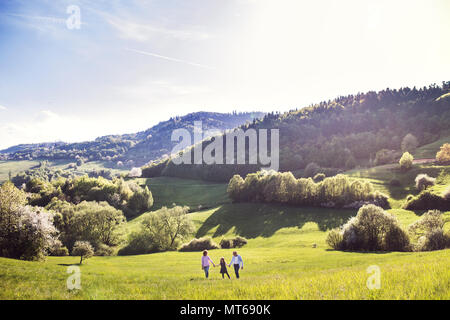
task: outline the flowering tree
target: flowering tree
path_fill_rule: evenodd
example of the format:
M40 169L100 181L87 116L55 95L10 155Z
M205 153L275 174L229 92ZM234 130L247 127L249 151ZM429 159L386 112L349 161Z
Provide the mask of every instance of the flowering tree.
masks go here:
M136 178L140 177L142 176L142 172L141 168L133 167L135 168L132 168L129 174L129 177Z
M76 241L74 245L72 252L73 257L74 256L80 256L80 263L81 265L84 257L86 259L92 257L94 253L93 247L91 245L88 241Z

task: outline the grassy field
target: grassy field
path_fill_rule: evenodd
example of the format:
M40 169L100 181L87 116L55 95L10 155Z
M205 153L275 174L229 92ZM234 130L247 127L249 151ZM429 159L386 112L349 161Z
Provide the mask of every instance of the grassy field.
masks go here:
M38 165L40 161L33 161L26 160L22 161L0 161L0 183L1 183L9 179L9 175L11 172L11 176L15 176L18 173L32 168Z
M196 237L211 236L217 244L222 238L240 235L248 238L248 245L238 250L245 262L241 279L236 280L230 268L231 280L222 280L218 268L212 268L210 279L206 280L200 267L200 253L169 252L135 256L94 257L85 261L81 267L81 290L69 291L66 286L68 265L78 265L79 257L49 257L44 262L29 262L0 258L0 299L450 299L450 250L423 252L354 253L331 250L325 243L327 230L340 225L356 214L356 210L343 210L249 203L231 204L226 196L226 184L220 184L170 178L136 179L140 184L149 186L155 199L155 211L163 206L188 205L195 211L190 215L196 227ZM365 170L353 170L345 174L371 180L378 189L390 195L394 213L404 227L420 218L420 213L399 209L407 194L416 192L413 187L415 174L425 172L436 177L443 168L431 165L416 165L411 172L401 173L393 166L386 166ZM369 290L366 283L371 274L367 273L367 267L377 265L381 272L381 289ZM217 263L222 255L229 262L232 250L210 250L210 257ZM138 228L145 214L128 222L123 231L128 233ZM389 181L394 177L401 181L402 187L390 188ZM446 212L446 230L450 229L450 212ZM450 184L445 178L440 184Z
M38 160L24 160L22 161L0 161L0 183L1 183L9 179L9 175L14 176L19 173L27 170L32 169L39 165L40 161ZM111 170L113 174L125 173L129 171L128 169L124 169L110 168L108 162L100 161L90 161L92 162L87 162L82 165L78 167L76 171L70 170L77 175L83 175L87 172L94 170L98 170L105 169ZM49 167L50 167L56 170L60 169L63 170L68 170L68 165L72 161L62 160L56 160L54 161L49 161Z
M434 158L436 157L436 153L439 151L441 146L445 143L450 143L450 136L446 136L432 143L417 148L413 154L414 158L418 159L427 158Z

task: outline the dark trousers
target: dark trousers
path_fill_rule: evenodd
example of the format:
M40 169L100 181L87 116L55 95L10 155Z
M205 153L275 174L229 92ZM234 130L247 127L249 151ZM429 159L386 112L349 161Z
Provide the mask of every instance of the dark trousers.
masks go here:
M238 264L234 264L234 268L236 276L236 278L240 279L239 278L239 271L240 265Z
M222 277L223 279L225 274L226 274L230 280L230 276L227 271L223 272L222 273Z

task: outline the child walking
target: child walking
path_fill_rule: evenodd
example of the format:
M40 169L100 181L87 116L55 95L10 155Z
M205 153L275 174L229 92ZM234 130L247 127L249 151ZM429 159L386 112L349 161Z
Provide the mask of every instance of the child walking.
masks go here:
M220 267L221 265L220 273L222 274L222 278L224 278L225 273L226 274L230 280L230 275L228 273L227 269L227 265L223 256L220 260Z

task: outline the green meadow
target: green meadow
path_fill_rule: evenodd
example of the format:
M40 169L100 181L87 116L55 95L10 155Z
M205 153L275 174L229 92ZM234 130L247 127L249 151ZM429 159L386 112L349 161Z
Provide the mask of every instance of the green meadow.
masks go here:
M226 196L226 184L221 184L164 177L152 179L136 179L142 185L148 185L155 199L154 211L164 206L187 205L192 209L190 215L196 227L195 237L211 236L218 244L221 239L238 235L246 237L249 244L238 250L245 261L240 280L235 279L233 269L229 269L231 280L221 278L218 268L212 268L209 280L205 278L200 264L201 252L170 252L132 256L93 257L81 264L81 290L68 290L66 284L68 277L67 268L71 265L78 265L79 257L48 257L45 261L31 262L0 258L0 299L450 299L450 249L431 252L411 252L361 253L336 251L329 248L325 242L327 231L342 224L356 214L356 210L343 210L249 203L232 204ZM353 170L346 173L352 177L371 180L380 191L389 194L393 213L397 216L401 224L406 227L420 217L421 213L401 209L401 204L408 194L417 194L413 187L415 174L424 172L436 176L447 168L431 165L416 165L409 173L402 173L393 165L361 170ZM381 289L369 290L367 282L371 274L367 272L367 268L374 265L380 268ZM233 249L210 250L211 257L217 264L222 255L229 263ZM126 234L138 229L145 214L128 221L122 232ZM401 187L391 187L389 181L395 177L401 182ZM434 188L442 188L450 182L441 178ZM445 228L450 230L450 211L444 214L446 222Z

